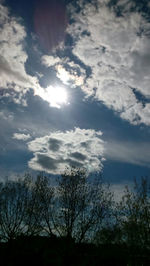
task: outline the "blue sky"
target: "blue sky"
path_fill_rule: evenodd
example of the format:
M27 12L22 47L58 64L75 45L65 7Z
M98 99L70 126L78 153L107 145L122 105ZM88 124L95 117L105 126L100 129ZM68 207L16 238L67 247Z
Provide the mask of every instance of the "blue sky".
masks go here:
M2 178L7 175L11 176L29 171L33 172L42 171L54 175L62 173L67 166L85 167L89 173L100 171L106 180L117 185L131 182L132 177L149 176L150 154L150 64L150 3L146 1L136 1L120 0L116 1L100 0L87 1L83 0L75 1L56 0L50 1L0 0L0 129L0 169Z

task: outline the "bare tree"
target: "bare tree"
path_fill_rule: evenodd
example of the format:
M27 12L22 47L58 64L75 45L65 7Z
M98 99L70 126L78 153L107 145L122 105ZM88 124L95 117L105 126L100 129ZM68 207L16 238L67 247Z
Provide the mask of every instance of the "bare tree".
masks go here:
M101 179L97 182L89 182L85 170L83 169L72 168L71 170L68 170L63 174L61 176L58 187L58 198L59 202L58 207L58 213L59 221L58 226L61 234L66 236L75 238L79 242L80 242L92 237L96 230L98 230L108 211L108 207L110 204L111 198L111 194L110 192L101 181Z
M26 214L26 210L28 194L28 189L23 181L19 180L15 181L8 181L5 183L1 183L0 188L0 235L3 240L13 239L14 238L23 232L25 227L24 221Z
M25 210L26 214L24 220L25 227L23 233L28 236L35 235L39 234L42 230L42 224L41 226L42 220L42 208L40 203L39 196L38 196L40 188L39 181L40 178L39 175L35 181L33 179L30 175L28 175L25 180L26 183L28 188L28 195L26 204L26 208Z
M39 234L43 229L44 217L45 211L44 213L45 204L43 207L43 199L42 195L47 196L43 194L46 192L46 189L44 190L46 182L46 178L42 176L38 176L35 182L30 175L25 175L25 177L21 179L14 181L8 181L0 184L0 235L3 240L13 239L22 234L27 235L35 235Z
M42 231L46 233L50 236L51 236L54 234L55 228L55 224L53 216L54 208L55 208L54 195L55 188L50 185L48 177L41 175L40 174L37 178L33 191L37 202L36 204L37 206L35 210L35 217L37 221L37 223L42 229Z
M112 200L112 196L109 190L108 186L104 185L100 177L98 181L90 182L84 169L71 168L71 170L67 169L61 176L56 187L50 185L48 178L40 174L35 180L28 174L24 179L15 181L7 181L6 183L0 184L0 236L4 239L12 239L21 234L28 235L47 234L51 236L54 234L61 236L67 236L69 239L72 238L79 242L89 240L102 225L107 216L109 219L109 211Z
M118 206L120 210L120 214L118 215L118 219L120 219L120 223L122 230L123 234L123 238L126 243L130 245L138 246L146 248L150 246L150 188L149 183L147 178L142 178L140 183L139 183L135 180L133 189L129 189L129 187L126 187L124 196L123 196L119 206Z

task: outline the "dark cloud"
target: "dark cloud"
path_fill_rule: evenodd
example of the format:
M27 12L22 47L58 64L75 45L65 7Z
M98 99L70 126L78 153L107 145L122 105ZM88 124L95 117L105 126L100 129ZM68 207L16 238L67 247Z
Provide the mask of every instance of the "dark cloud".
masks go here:
M65 159L66 166L68 163L70 167L76 167L83 168L83 164L78 161L73 160L71 159L67 159L66 161Z
M80 161L80 160L83 161L86 159L86 156L79 152L73 152L75 153L71 153L70 156Z
M58 166L58 162L52 158L43 154L37 154L37 163L43 168L49 170L56 170Z
M60 146L62 143L62 141L52 138L50 138L48 142L49 142L49 149L53 151L58 151L60 147Z

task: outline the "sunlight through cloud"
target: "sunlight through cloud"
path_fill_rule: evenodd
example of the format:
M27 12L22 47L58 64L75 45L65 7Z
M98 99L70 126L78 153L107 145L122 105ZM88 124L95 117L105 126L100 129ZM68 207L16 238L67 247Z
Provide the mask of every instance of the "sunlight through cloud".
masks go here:
M61 106L68 103L68 99L67 92L65 88L60 86L48 86L48 87L44 89L42 88L41 87L38 93L39 96L44 100L48 102L49 102L50 106L54 107L61 108Z

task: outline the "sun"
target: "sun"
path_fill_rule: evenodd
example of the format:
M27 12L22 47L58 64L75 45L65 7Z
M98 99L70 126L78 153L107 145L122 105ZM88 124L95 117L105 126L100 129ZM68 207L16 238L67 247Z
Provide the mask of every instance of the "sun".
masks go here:
M67 95L66 90L62 87L51 87L49 93L50 97L52 102L55 102L59 104L63 104L64 102L64 105L67 101Z
M64 104L67 104L68 96L67 97L67 92L65 88L61 86L49 86L43 90L42 89L42 93L40 93L40 96L45 100L51 104L49 105L53 107L62 108L60 107Z

